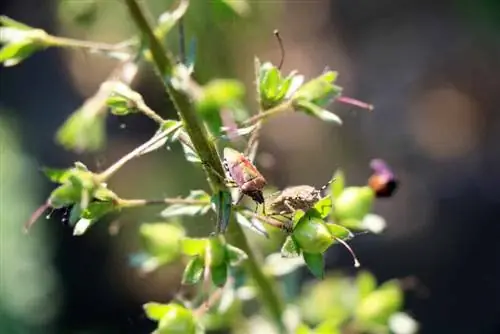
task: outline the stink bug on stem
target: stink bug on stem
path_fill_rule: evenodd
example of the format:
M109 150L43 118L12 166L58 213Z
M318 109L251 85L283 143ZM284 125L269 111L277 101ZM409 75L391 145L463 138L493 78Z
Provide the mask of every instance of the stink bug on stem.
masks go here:
M262 190L266 185L267 183L265 179L249 159L241 153L231 148L225 147L223 153L223 162L224 168L230 177L230 182L240 189L241 193L250 197L258 204L264 204L264 198ZM237 204L241 198L240 197L235 204Z
M313 187L308 185L302 185L285 188L279 195L272 200L269 206L272 215L283 215L292 214L297 210L302 210L305 212L312 208L318 201L322 199L321 194L334 180L333 179L319 189Z

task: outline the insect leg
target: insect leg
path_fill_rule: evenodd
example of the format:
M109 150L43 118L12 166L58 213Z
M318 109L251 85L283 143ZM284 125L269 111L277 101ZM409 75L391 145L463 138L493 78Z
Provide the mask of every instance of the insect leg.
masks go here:
M204 167L208 169L218 177L219 177L219 179L223 181L227 187L233 188L237 188L238 186L235 181L232 180L222 175L209 164L206 162L202 161L201 163Z
M292 214L296 211L294 207L291 204L289 200L285 199L284 202L284 204L289 210L290 211L286 213L292 213Z

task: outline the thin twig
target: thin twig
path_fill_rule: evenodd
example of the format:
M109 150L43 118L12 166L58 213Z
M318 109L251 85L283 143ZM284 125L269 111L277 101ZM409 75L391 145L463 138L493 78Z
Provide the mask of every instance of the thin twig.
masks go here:
M164 198L162 199L119 199L118 202L120 207L125 208L132 208L145 206L160 205L165 205L165 204L169 205L173 204L194 205L209 205L210 201L190 199L180 198Z
M271 116L273 116L290 110L292 106L292 101L290 100L283 103L282 103L275 107L267 110L255 115L252 117L244 121L243 124L248 125L252 124L258 121L263 120Z

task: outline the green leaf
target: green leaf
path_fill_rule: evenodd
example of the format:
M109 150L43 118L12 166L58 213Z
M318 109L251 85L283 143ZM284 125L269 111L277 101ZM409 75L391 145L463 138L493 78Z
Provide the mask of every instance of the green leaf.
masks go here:
M189 216L202 215L206 213L210 208L211 197L207 193L202 190L194 190L189 193L191 194L185 199L187 200L206 201L206 204L174 204L169 206L161 212L161 217L167 218L185 215Z
M80 203L75 203L72 207L70 213L68 221L70 226L75 226L75 225L78 221L80 218L82 212L81 207L79 204Z
M72 172L71 169L59 169L43 167L42 170L45 175L49 180L53 182L62 184L68 181L69 176Z
M292 236L288 236L285 240L281 249L281 256L285 258L291 258L300 256L300 249L296 242L293 240Z
M267 238L269 238L269 235L266 230L263 224L257 219L252 218L250 219L238 212L234 215L236 216L237 223L249 229L254 232Z
M95 190L94 194L94 198L104 202L117 201L118 197L115 193L101 184L100 187Z
M155 332L155 334L197 334L197 329L198 325L196 320L192 311L183 307L179 305L173 304L169 304L169 309L165 312L163 316L160 320L158 324L158 328Z
M239 264L248 258L248 255L242 250L234 246L228 244L226 246L228 257L229 260L231 265L237 265Z
M161 318L172 308L170 304L163 304L154 302L150 302L143 305L146 315L149 319L156 321L160 321Z
M193 257L187 265L183 273L182 282L182 284L186 285L190 285L198 283L202 276L204 268L204 261L202 257L198 256L194 257L194 259Z
M327 223L324 225L326 225L331 234L337 238L344 240L346 240L350 239L354 237L353 233L346 228L340 225L331 223Z
M181 241L181 251L185 254L189 256L203 255L204 254L208 239L204 238L183 238Z
M343 171L339 168L335 173L333 177L335 180L331 185L331 193L332 197L334 200L338 198L341 194L343 191L345 187L345 177Z
M39 48L30 41L22 41L24 42L13 43L5 45L4 47L0 49L0 63L3 63L5 67L9 67L14 66L18 64L39 49ZM2 32L0 29L0 33Z
M264 67L262 68L266 69L263 74L260 84L261 94L261 98L266 101L275 101L276 97L279 92L279 86L281 82L281 76L280 72L277 68L273 66L269 66L268 68ZM266 63L265 66L270 63Z
M214 207L217 214L217 226L216 230L222 233L226 231L229 221L231 213L232 205L232 200L231 193L227 191L220 191L211 197L211 202Z
M314 333L317 334L341 334L340 325L336 320L329 319L327 320L326 320L320 324L314 329Z
M88 151L90 152L99 150L104 144L106 135L105 130L105 118L106 114L97 110L99 109L92 109L97 106L93 104L86 104L74 112L58 130L56 134L56 141L66 149L81 152Z
M333 205L331 196L327 196L322 199L315 204L313 208L318 212L319 216L323 219L327 218L332 210Z
M150 144L137 154L141 156L161 148L165 146L168 140L174 141L173 140L179 137L175 137L182 127L182 122L171 120L166 120L162 125L159 131L157 131L155 135L150 139Z
M347 187L335 200L335 206L334 215L337 221L341 222L342 220L351 219L361 220L369 213L372 208L375 197L374 191L368 186L362 187Z
M166 263L175 260L181 252L181 241L185 236L185 231L183 227L177 224L163 223L147 223L140 226L139 231L142 243L146 251L151 255L157 257L162 258L163 262Z
M217 0L220 2L224 4L237 14L241 16L243 16L247 15L250 11L250 7L247 1L248 0Z
M218 287L223 287L225 284L227 280L228 272L228 267L226 263L223 263L217 266L212 266L211 269L212 282Z
M367 271L362 271L357 275L356 279L356 283L358 294L358 299L360 300L366 297L367 296L376 289L376 283L377 283L375 278L374 275Z
M93 220L97 220L101 218L108 213L116 209L115 203L111 202L104 202L98 201L100 202L94 202L90 203L86 209L82 211L81 217L84 218Z
M228 260L227 244L226 243L223 236L219 234L208 238L209 242L210 262L211 266L219 266L223 264L227 264Z
M70 183L66 183L61 185L54 190L53 190L48 200L52 208L57 209L71 205L80 201L81 195L81 188L76 187Z
M9 17L3 15L1 16L0 17L0 25L2 26L14 28L21 30L30 30L34 29L34 28L23 23L15 20Z
M297 257L284 259L280 253L272 253L266 257L265 264L265 268L268 273L274 276L278 276L278 277L286 275L291 273L295 271L299 268L305 265L305 263L302 257Z
M309 81L301 86L295 93L292 98L293 98L294 102L301 100L313 103L319 107L325 106L327 104L335 97L341 94L341 89L333 84L336 80L338 73L332 71L328 71L320 76Z
M366 324L375 324L386 325L390 316L401 309L403 302L403 295L401 289L396 281L388 281L382 285L376 290L369 294L358 303L355 313L357 320Z
M336 115L324 109L309 101L305 100L297 100L294 104L294 108L297 110L302 111L306 113L314 116L324 121L337 123L338 125L342 125L342 120Z
M235 106L240 105L245 92L244 86L240 81L225 79L217 79L211 81L202 88L201 96L196 101L196 106L197 110L202 116L214 136L219 136L222 125L222 121L220 113L221 110L226 108L231 109Z
M129 100L122 96L116 95L111 95L106 101L106 105L111 109L111 113L117 116L124 116L132 113L136 113L138 110L132 105L130 105Z
M303 252L303 257L306 264L313 275L319 279L323 279L324 277L324 259L322 254L307 253Z
M294 334L311 334L315 332L309 328L306 324L302 323L296 328Z

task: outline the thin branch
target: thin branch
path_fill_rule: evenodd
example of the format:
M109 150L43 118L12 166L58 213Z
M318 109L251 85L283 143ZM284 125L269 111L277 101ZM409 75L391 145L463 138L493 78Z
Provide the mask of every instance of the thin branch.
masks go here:
M284 102L275 107L259 113L248 119L243 122L244 125L249 125L261 120L263 120L272 116L289 111L292 107L292 101L290 100L285 102Z
M165 204L169 205L173 204L194 205L209 205L210 201L190 199L180 198L165 198L161 199L119 199L118 201L120 208L131 208L147 206L158 205L165 205Z

